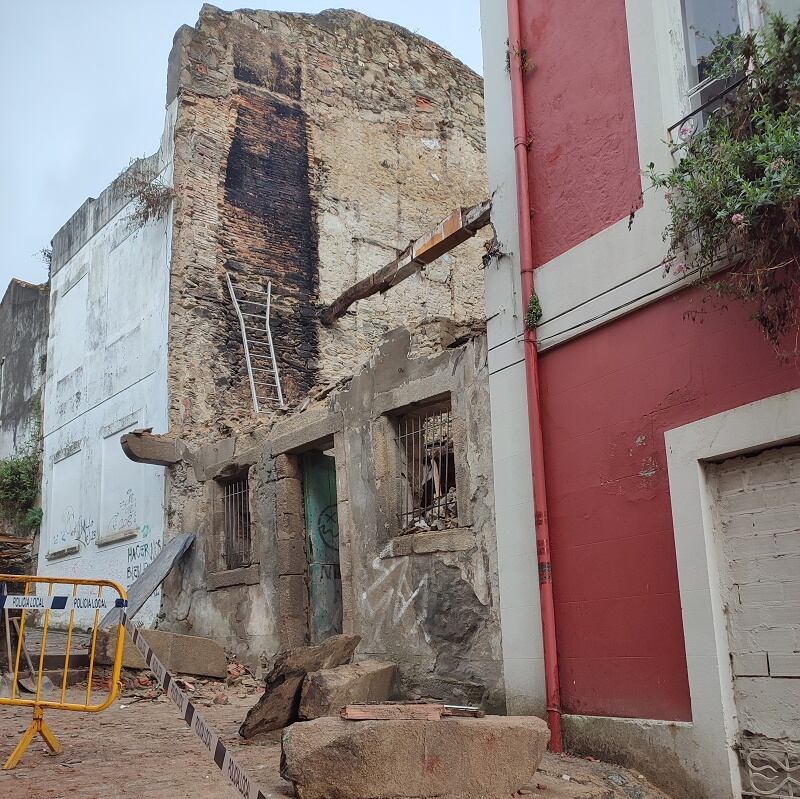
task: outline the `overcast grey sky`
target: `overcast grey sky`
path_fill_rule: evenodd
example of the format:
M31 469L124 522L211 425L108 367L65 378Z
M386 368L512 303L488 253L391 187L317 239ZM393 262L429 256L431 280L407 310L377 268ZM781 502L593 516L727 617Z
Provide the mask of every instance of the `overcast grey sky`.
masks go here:
M2 66L3 113L0 128L0 298L12 275L33 282L46 281L46 268L37 254L87 197L95 196L134 158L156 150L163 125L166 67L173 34L181 24L195 24L202 0L0 0L0 62ZM349 7L381 19L394 21L441 44L478 72L482 72L478 0L274 0L230 2L218 0L215 4L222 8L255 7L291 11L317 12L330 7Z

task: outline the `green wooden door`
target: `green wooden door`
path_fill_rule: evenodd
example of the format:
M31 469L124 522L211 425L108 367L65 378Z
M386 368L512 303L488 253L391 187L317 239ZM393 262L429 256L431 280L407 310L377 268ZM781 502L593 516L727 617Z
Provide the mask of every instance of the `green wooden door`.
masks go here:
M339 562L339 536L336 487L335 459L320 453L309 453L303 457L304 475L304 500L306 524L306 547L308 560L310 629L312 642L318 642L342 631L342 607L341 576Z

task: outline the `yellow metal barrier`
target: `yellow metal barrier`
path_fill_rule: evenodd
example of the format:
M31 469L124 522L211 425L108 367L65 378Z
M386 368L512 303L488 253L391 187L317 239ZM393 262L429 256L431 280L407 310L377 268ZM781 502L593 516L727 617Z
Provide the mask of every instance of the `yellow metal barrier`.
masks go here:
M125 589L114 581L55 577L0 575L0 583L5 584L6 592L0 595L0 607L3 611L6 638L10 641L9 611L19 610L19 620L13 619L17 634L10 698L0 696L0 705L33 707L33 718L22 738L2 768L13 769L36 736L40 735L53 753L60 753L63 749L42 716L44 708L97 713L109 707L118 694L125 630L122 624L117 625L115 653L112 668L111 684L103 701L92 701L96 643L101 613L117 606L126 607L127 595ZM76 611L94 611L94 622L91 628L88 672L84 702L67 701L67 688L73 634L76 624ZM59 699L47 698L43 692L47 638L51 623L51 613L63 612L69 612L66 628L66 647ZM35 673L24 645L27 612L44 610L41 631L41 648ZM19 695L18 686L20 681L23 652L36 686L31 699ZM16 584L23 587L21 593L12 592L8 588ZM37 592L38 587L46 588L46 593Z

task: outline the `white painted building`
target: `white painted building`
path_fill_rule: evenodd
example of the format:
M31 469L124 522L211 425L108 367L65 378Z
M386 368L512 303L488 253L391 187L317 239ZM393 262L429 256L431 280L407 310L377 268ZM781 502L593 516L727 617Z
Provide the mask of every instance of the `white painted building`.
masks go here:
M133 429L151 427L156 433L167 430L167 347L170 256L172 232L171 211L139 226L129 219L136 206L123 173L96 199L88 199L53 239L49 340L44 404L42 501L43 513L38 571L42 575L113 579L127 588L161 549L165 524L165 469L135 463L127 459L120 446L120 435ZM151 170L167 186L172 178L173 108L168 110L161 147L156 154L129 168ZM160 598L158 591L138 614L137 623L150 626L158 613Z

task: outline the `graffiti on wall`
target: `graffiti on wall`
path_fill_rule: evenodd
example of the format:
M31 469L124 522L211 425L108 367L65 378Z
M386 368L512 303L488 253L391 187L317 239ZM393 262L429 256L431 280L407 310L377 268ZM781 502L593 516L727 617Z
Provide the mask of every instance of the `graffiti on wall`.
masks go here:
M380 651L380 640L383 631L401 628L424 637L429 643L427 634L417 622L427 616L429 574L424 574L418 578L414 576L410 558L386 559L376 558L372 564L377 576L361 597L365 616L373 620L365 634L371 639L367 651Z
M78 515L73 506L69 505L65 508L52 540L54 550L75 543L85 547L96 540L97 532L94 520Z
M161 550L162 546L161 541L157 539L148 540L150 529L148 524L142 527L142 540L127 546L127 564L126 577L127 585L129 585L139 577L147 566L154 560Z
M137 525L137 500L135 492L129 488L120 502L117 510L108 522L107 529L108 533L135 528Z

